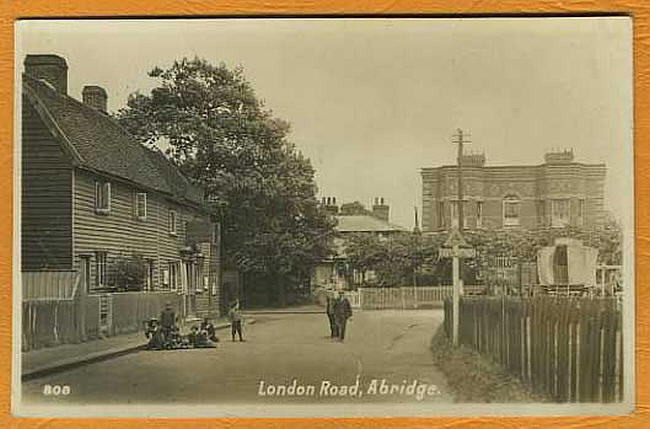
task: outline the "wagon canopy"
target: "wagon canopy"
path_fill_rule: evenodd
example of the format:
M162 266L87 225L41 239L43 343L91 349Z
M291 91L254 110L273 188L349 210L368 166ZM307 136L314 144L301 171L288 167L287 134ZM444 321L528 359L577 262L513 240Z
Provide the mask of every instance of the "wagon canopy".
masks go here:
M559 285L564 284L594 286L596 283L596 267L598 252L596 248L585 246L578 240L570 239L556 239L555 245L544 247L538 251L537 258L538 274L541 285Z

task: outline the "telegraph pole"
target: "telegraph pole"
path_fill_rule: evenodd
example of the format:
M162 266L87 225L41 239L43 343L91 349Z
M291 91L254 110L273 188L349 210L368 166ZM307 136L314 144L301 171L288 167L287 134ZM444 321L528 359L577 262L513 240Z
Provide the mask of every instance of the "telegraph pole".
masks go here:
M457 192L458 203L457 210L459 231L463 231L464 227L463 192L463 179L462 160L464 151L462 146L466 143L471 143L471 141L466 139L470 136L464 134L462 129L458 128L452 138L452 142L458 145L457 166L458 181Z
M469 142L461 129L457 129L457 134L453 135L452 142L458 144L458 204L457 208L458 222L458 227L453 227L448 238L440 250L440 256L452 259L452 275L453 279L452 296L452 341L454 346L458 346L459 342L459 311L462 282L460 277L461 273L461 266L462 258L470 258L475 256L474 250L467 244L462 236L463 226L463 195L462 166L463 144Z

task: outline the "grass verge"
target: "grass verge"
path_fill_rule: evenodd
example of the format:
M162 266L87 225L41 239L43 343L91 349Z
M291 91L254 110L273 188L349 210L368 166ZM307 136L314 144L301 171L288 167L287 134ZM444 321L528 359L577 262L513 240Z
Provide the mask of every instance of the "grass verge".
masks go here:
M491 403L526 402L548 402L549 398L543 395L534 394L529 387L516 377L512 375L501 365L494 361L489 357L463 346L454 348L441 327L432 339L431 348L436 365L446 377L447 386L452 390L455 402Z

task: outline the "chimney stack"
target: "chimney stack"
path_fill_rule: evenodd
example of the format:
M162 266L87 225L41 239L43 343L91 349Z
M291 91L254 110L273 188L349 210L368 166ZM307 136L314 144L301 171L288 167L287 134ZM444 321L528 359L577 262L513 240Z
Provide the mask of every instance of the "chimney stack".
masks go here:
M39 80L44 80L50 84L56 91L63 94L67 94L68 78L67 73L68 67L65 59L59 56L51 54L42 55L27 55L24 62L24 70L26 75Z
M374 204L372 207L372 215L377 218L387 222L389 221L389 206L385 204L383 197L378 197L374 199Z
M83 103L95 109L105 113L107 112L107 93L102 87L93 85L88 85L83 87L82 94L82 99Z
M331 215L338 215L339 209L337 205L336 204L336 198L334 197L322 197L324 208L327 213Z

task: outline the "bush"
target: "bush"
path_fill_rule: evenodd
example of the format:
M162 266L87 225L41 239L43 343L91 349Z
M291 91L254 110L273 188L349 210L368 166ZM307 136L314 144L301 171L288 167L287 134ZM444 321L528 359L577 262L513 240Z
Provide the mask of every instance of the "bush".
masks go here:
M115 285L118 290L123 291L141 291L143 288L146 275L146 265L142 256L138 255L132 255L128 257L120 257L115 260L114 271L115 269Z

